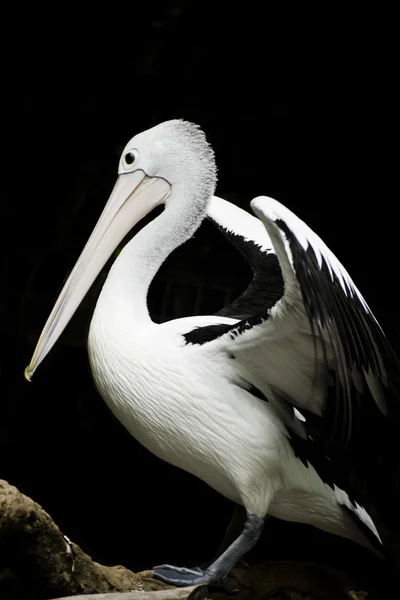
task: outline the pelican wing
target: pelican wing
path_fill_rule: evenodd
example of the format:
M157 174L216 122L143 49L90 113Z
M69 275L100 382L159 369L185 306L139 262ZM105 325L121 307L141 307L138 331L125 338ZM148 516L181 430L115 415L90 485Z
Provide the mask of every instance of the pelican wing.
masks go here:
M335 405L328 407L333 413L334 434L345 442L349 440L353 426L353 414L363 400L361 396L373 401L381 415L387 415L396 396L398 401L398 361L379 324L346 270L326 245L310 228L288 209L275 200L265 197L260 197L253 200L251 204L253 211L263 223L273 243L283 273L285 293L275 309L279 320L279 309L285 314L295 311L300 303L300 323L304 324L305 315L315 348L315 364L322 362L327 370L334 378L334 396L326 390L325 399Z
M346 270L326 245L310 228L288 209L272 198L260 197L252 201L251 206L258 219L224 201L213 199L208 215L246 257L254 271L253 281L243 295L218 314L241 319L233 325L222 324L195 330L185 335L187 342L196 343L212 342L218 344L238 361L238 368L246 379L287 414L287 406L295 407L297 434L299 420L303 422L306 433L323 432L324 446L334 451L345 448L363 416L371 420L388 415L399 402L399 368L397 359L377 321ZM285 424L293 430L293 420L285 419Z

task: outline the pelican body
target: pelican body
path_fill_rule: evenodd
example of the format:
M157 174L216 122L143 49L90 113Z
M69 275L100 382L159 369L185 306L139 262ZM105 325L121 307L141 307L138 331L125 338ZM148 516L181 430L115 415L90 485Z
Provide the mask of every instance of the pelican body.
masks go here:
M88 341L89 361L98 391L116 417L144 447L165 461L195 475L246 511L245 526L207 569L161 565L153 572L157 578L179 586L224 581L230 569L258 541L266 515L312 525L375 550L382 542L371 516L340 484L326 446L310 434L310 421L323 431L329 401L337 415L325 439L331 450L351 440L355 398L365 393L366 402L383 420L389 412L395 359L381 329L347 272L316 234L278 201L261 196L250 203L256 217L215 196L216 172L213 152L200 129L185 121L168 121L135 136L122 152L117 183L90 238L67 281L44 328L25 376L30 377L51 349L111 253L136 222L161 203L166 208L125 246L112 266L99 297L90 326ZM152 321L147 308L147 293L151 282L166 257L194 234L206 216L242 251L250 263L256 277L241 298L215 315L189 317L158 324Z

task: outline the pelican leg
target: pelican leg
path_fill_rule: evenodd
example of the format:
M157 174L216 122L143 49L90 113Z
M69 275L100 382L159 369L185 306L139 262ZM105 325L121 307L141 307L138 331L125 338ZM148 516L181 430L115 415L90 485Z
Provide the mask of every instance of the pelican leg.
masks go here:
M232 515L228 525L223 539L214 558L213 562L229 547L242 532L247 518L247 514L246 510L242 505L236 504ZM235 566L243 567L247 566L243 556L238 561ZM207 564L207 566L212 563L211 562Z
M248 514L242 532L215 561L204 570L198 567L193 568L177 567L165 564L155 567L153 575L156 579L160 579L166 583L180 587L203 584L207 585L212 584L219 584L226 578L229 572L247 552L252 549L260 537L264 523L264 518L253 514Z
M196 569L200 568L204 572L210 565L214 563L236 539L242 533L247 517L247 511L242 505L236 504L232 515L225 532L224 537L216 553L212 559L204 563L200 567L196 567ZM242 556L235 565L235 567L248 567Z

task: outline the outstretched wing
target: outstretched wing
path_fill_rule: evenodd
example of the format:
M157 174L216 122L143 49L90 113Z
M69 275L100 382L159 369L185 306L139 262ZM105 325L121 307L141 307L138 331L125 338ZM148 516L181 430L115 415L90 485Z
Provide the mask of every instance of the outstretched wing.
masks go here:
M244 377L287 414L287 404L298 409L308 435L318 433L323 438L325 451L334 454L345 449L355 431L361 428L361 416L372 421L377 417L390 415L399 405L399 366L398 361L380 326L346 270L322 240L299 218L277 201L265 196L252 200L251 206L258 219L225 201L214 197L209 208L209 217L242 252L253 268L254 278L248 289L234 302L218 314L242 319L236 324L199 328L185 334L187 343L214 343L236 358ZM291 428L290 420L285 423Z
M263 223L271 238L281 266L285 284L285 294L281 301L286 304L286 311L294 308L300 294L302 305L316 349L315 358L317 365L321 359L325 368L334 377L334 394L325 393L325 410L332 414L332 436L343 443L348 443L353 429L354 417L362 402L372 402L382 415L387 415L399 405L399 363L379 324L346 270L322 240L302 221L288 209L275 200L260 196L252 201L251 208ZM375 414L372 405L364 406L370 414Z

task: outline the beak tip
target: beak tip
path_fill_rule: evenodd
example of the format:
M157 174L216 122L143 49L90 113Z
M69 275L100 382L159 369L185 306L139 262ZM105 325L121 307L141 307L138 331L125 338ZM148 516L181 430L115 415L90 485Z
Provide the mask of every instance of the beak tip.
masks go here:
M28 367L26 367L24 371L24 375L25 379L29 382L31 382L31 372L29 370L29 364Z

